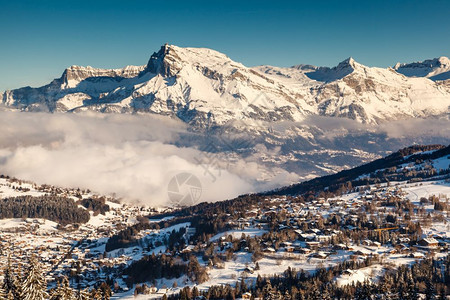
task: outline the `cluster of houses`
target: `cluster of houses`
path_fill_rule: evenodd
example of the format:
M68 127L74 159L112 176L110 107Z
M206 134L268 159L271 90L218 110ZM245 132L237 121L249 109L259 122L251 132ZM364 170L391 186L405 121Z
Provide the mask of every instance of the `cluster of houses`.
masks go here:
M77 286L82 288L92 286L96 283L115 275L115 271L127 265L133 258L126 255L109 255L105 251L105 244L110 236L117 233L124 225L135 223L138 216L149 214L149 209L117 204L105 215L91 216L91 221L76 228L71 225L59 228L56 223L41 219L16 219L4 228L0 228L0 277L1 277L9 260L14 269L20 272L26 269L28 261L31 256L38 257L43 271L50 286L55 283L63 274L77 281ZM118 289L127 290L126 285L120 280Z
M361 230L357 227L347 224L342 224L339 229L325 228L318 229L316 225L324 218L336 216L341 220L345 218L356 222L362 212L366 213L365 208L369 202L375 204L377 211L377 215L382 216L395 213L393 207L387 207L388 199L406 200L407 194L398 186L391 186L381 185L367 187L346 197L337 197L328 199L320 198L307 203L288 201L287 197L273 198L269 200L272 205L264 205L264 209L256 206L250 208L240 219L228 221L228 225L237 230L245 233L247 229L258 229L268 231L270 220L282 215L283 221L277 223L277 231L289 229L296 234L296 239L275 244L270 240L262 242L263 250L267 254L279 252L306 254L312 257L326 259L329 254L339 250L352 251L354 255L361 256L379 255L382 243L373 239L367 239L360 241L343 244L331 243L332 239L347 230ZM409 235L405 231L405 225L395 226L391 224L384 224L383 228L371 230L375 233L380 233L388 230L398 233L398 239L393 247L385 251L386 255L393 254L401 254L411 257L421 257L430 253L448 250L450 242L448 238L440 236L425 236L415 244L411 245ZM302 229L302 224L309 223L308 229ZM355 250L355 245L362 246Z

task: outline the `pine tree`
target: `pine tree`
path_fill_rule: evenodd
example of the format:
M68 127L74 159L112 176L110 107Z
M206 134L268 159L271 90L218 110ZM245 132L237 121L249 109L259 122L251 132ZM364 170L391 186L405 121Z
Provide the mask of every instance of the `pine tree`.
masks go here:
M104 300L109 300L112 294L111 288L110 287L106 282L102 282L98 289L100 291L101 295Z
M436 299L436 291L431 278L427 278L426 281L426 290L425 292L426 300L432 300Z
M405 298L405 299L410 300L417 300L418 298L418 294L417 289L411 276L409 272L409 275L407 283L407 294Z
M91 292L90 299L95 300L102 300L102 295L100 291L94 288Z
M322 290L321 298L324 300L330 300L333 298L330 295L329 289L328 291L329 286L327 286L329 285L325 286Z
M179 297L180 300L188 300L188 298L184 289L183 288L180 292Z
M19 299L21 298L15 298L13 292L11 291L6 295L6 299L8 300L12 300Z
M7 300L7 293L4 289L0 287L0 300Z
M288 291L289 290L286 290L283 296L283 299L286 300L291 300L292 298Z
M263 295L266 296L271 294L272 292L272 286L270 282L271 281L266 281L266 283L263 288Z
M20 299L25 300L41 300L48 299L48 295L46 290L47 288L46 281L41 267L39 263L35 257L32 257L29 262L29 265L27 269L26 276L22 284L22 290L21 294Z
M52 291L50 299L53 300L75 300L76 298L73 290L70 286L68 279L64 276L61 280L57 287Z
M200 295L197 287L195 285L192 290L192 297L194 297L194 298Z
M240 291L238 291L242 294L246 292L247 290L248 289L246 284L244 278L242 278L240 284Z
M91 299L90 296L91 295L88 289L84 289L82 290L78 290L77 294L76 295L76 299L79 300L87 300Z
M4 272L4 279L3 283L2 288L5 292L6 295L11 294L15 298L19 299L20 295L20 289L18 284L17 283L17 279L12 269L11 264L10 256L8 254L8 259L6 268Z
M361 300L365 300L370 299L370 293L368 287L368 282L366 281L363 282L365 283L357 283L355 294L355 299Z

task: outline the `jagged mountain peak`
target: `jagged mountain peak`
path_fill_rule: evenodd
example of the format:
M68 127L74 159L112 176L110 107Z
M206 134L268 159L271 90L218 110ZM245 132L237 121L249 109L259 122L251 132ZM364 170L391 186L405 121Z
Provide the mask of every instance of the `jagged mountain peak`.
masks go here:
M450 59L448 57L442 56L438 58L438 62L442 65L450 65Z
M154 52L151 56L148 62L147 66L147 70L152 73L165 75L171 72L170 67L166 62L165 63L166 58L169 54L170 50L170 45L166 44L162 46L158 52Z
M174 76L182 69L184 65L204 66L207 67L228 63L234 63L229 57L224 54L214 50L206 48L179 47L174 45L166 44L161 47L159 51L152 54L147 65L147 70L154 74L160 74L163 76Z
M341 79L359 69L364 68L364 66L358 63L351 57L349 57L341 62L336 66L331 68L327 67L320 67L311 72L305 74L310 78L318 81L327 82L333 81Z
M356 68L359 64L351 57L349 57L341 62L335 67L338 68L348 68L346 67Z
M429 59L423 61L410 63L398 63L393 67L397 72L409 77L425 77L429 78L433 80L445 80L450 79L450 61L448 57L442 56L437 58Z

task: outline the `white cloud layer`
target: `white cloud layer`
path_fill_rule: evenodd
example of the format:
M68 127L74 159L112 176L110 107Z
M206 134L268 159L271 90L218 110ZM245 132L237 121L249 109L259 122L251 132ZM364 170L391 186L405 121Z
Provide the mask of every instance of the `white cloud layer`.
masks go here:
M184 172L192 173L198 177L202 185L202 194L201 201L214 201L228 199L244 193L266 190L289 184L299 180L299 175L286 171L286 166L281 163L277 165L261 164L262 155L273 158L279 157L280 147L266 148L263 144L254 145L252 154L243 159L240 155L224 156L222 152L212 157L198 150L196 146L184 147L179 145L199 145L205 142L204 138L187 131L185 123L156 115L84 114L61 114L31 113L0 111L0 173L36 182L41 184L46 183L63 187L88 188L101 194L114 194L128 201L137 201L150 205L164 205L169 203L167 188L169 181L177 174ZM413 138L419 135L442 137L442 141L447 142L450 138L449 120L415 120L387 123L376 128L346 119L319 117L310 117L301 124L282 123L274 125L281 135L292 126L313 126L320 129L321 136L315 138L331 140L353 133L365 134L376 131L389 139ZM204 162L211 161L208 165L198 163L199 159ZM296 171L300 170L301 165L296 165ZM260 178L271 179L265 181Z
M0 112L0 172L23 179L65 187L76 187L87 188L102 194L114 194L129 201L137 201L152 205L164 205L168 202L167 185L171 178L181 172L188 172L197 176L202 184L202 194L201 201L215 201L234 197L241 194L271 187L257 182L259 172L256 163L237 160L233 166L222 171L213 165L203 166L196 161L205 155L197 149L177 146L171 144L189 135L183 123L161 117L148 115L142 116L96 114L60 114ZM283 185L289 176L279 177Z

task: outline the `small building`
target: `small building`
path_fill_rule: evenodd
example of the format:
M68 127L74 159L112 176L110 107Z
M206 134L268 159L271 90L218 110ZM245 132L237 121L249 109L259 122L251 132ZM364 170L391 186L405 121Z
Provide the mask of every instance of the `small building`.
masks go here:
M354 251L355 256L356 255L363 256L367 256L371 255L371 252L365 249L359 249L361 250Z
M316 258L322 259L326 259L328 256L328 254L324 252L319 251L319 252L313 254L312 256Z
M311 253L311 249L307 248L299 247L297 247L296 246L295 251L300 253L303 254L307 254Z
M376 241L375 241L371 244L373 244L373 246L377 247L381 247L381 243Z
M425 238L419 241L418 242L419 245L425 247L434 248L438 247L438 243L439 244L437 240L433 238Z
M277 251L272 247L268 247L263 250L265 252L274 253Z
M189 245L187 246L180 252L184 253L188 253L192 252L195 248L195 246L193 245Z
M422 253L420 252L414 252L410 254L410 257L412 258L421 259L419 258L423 258L426 256Z
M310 242L306 242L306 246L310 249L318 249L320 245L320 244L321 243L312 241Z
M285 249L286 252L294 252L295 247L291 246L286 246Z

